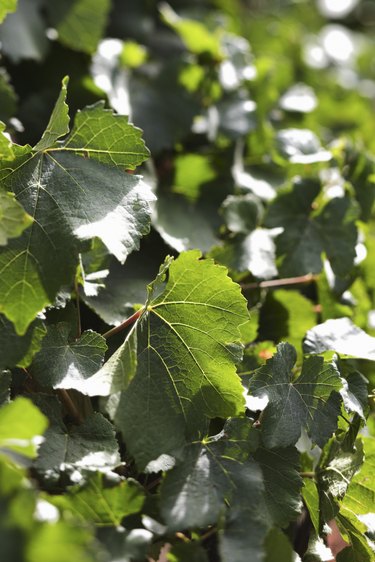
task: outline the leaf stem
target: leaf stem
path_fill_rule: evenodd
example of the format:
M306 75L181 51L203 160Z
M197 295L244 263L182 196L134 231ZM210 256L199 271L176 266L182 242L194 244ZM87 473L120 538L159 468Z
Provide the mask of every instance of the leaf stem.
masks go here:
M306 472L301 472L299 473L301 477L306 478L314 479L316 474L316 473L312 471L313 472L308 471Z
M240 284L241 288L245 289L268 288L284 286L310 283L318 278L318 276L310 273L302 276L293 277L289 278L276 279L250 283L244 283Z
M77 320L77 339L80 338L82 329L81 321L80 304L79 288L77 278L76 276L74 282L74 287L76 299Z
M123 322L120 325L116 326L103 334L101 335L106 339L122 331L135 322L141 315L145 309L143 308L137 311Z
M217 532L217 528L214 526L209 529L203 534L200 536L200 540L203 541L205 540Z
M58 394L66 409L70 415L76 422L81 423L82 423L83 420L81 415L79 411L70 396L66 389L58 389Z

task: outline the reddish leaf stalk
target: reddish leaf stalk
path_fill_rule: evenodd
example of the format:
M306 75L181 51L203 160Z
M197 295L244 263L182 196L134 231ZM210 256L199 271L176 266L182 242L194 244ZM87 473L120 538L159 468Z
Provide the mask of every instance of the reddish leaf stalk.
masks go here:
M103 334L101 335L106 339L122 331L132 324L140 317L144 310L144 308L142 308L134 313L133 315L128 318L123 322L120 325L116 326Z
M251 283L247 283L240 284L242 289L248 290L246 289L267 288L278 287L291 285L302 284L306 284L316 280L318 276L311 274L289 278L277 279Z

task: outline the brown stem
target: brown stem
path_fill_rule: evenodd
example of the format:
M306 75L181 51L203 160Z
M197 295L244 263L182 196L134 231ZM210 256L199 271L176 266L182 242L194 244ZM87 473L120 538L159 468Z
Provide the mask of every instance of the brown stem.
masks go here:
M67 390L63 389L58 389L58 394L61 399L62 402L71 417L78 423L82 423L83 420L81 415L79 411L68 393Z
M132 324L140 317L144 310L144 308L142 308L134 313L133 315L128 318L123 322L120 325L116 326L103 334L101 335L105 338L108 338L122 331Z
M205 532L205 533L200 536L200 540L203 541L205 540L217 532L217 528L216 527L212 527Z
M246 283L240 284L242 289L245 289L268 288L284 286L310 283L317 279L317 275L307 274L308 275L299 276L290 278L276 279L265 281L250 283Z

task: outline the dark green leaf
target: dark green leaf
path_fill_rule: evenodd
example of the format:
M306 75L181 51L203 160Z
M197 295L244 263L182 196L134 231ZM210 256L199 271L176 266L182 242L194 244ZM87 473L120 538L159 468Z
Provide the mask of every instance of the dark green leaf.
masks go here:
M265 555L264 562L280 562L281 560L284 562L298 562L299 559L293 549L291 544L287 537L283 532L278 529L272 529L268 534L266 538L265 545Z
M261 212L261 208L258 199L250 194L245 195L235 196L228 196L222 204L222 211L227 228L235 233L248 233L255 229L259 220Z
M48 388L60 388L80 390L84 381L99 369L103 361L107 346L103 337L92 331L86 331L76 340L71 340L70 327L68 323L61 323L56 325L52 325L47 328L47 333L43 340L41 349L34 358L29 371L41 385Z
M10 368L15 366L26 367L30 364L33 357L39 350L41 346L41 342L46 332L46 330L42 322L39 320L34 321L28 328L26 332L23 336L18 336L15 331L13 325L2 315L0 315L0 347L1 351L0 358L0 368L6 367Z
M56 398L52 396L48 397L39 395L33 399L50 419L50 426L45 435L45 440L39 450L38 457L35 462L35 469L48 480L58 480L60 472L78 470L101 471L105 472L117 466L120 461L117 442L112 424L99 413L90 414L81 425L68 427L64 424L61 414L61 408Z
M305 359L301 374L295 379L293 375L293 370L296 359L296 351L289 343L282 343L278 345L277 352L264 366L259 368L250 379L249 393L255 396L262 397L266 396L269 402L263 414L261 427L264 441L267 448L284 447L295 444L299 438L302 428L307 428L314 442L322 446L331 435L337 426L337 419L340 409L340 401L336 399L336 393L341 389L342 385L338 371L333 363L324 363L323 358L315 356Z

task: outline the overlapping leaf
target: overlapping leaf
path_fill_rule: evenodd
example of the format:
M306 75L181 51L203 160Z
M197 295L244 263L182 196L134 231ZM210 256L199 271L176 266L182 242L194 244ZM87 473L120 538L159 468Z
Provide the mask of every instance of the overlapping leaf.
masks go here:
M276 354L254 373L249 382L249 393L255 396L268 398L268 404L262 415L262 432L265 445L270 448L285 447L295 444L300 436L302 428L307 428L314 442L323 445L332 434L337 426L337 419L340 409L340 400L337 393L342 387L339 374L334 364L324 362L323 358L316 356L309 357L304 361L301 374L296 379L293 371L297 355L294 347L287 343L282 343L278 345Z
M83 381L95 373L100 367L103 361L107 346L103 337L92 331L86 331L76 340L72 340L70 332L70 326L66 323L48 326L46 335L43 340L41 350L36 355L30 368L30 373L43 387L52 388L80 389Z
M215 265L209 260L199 260L200 254L195 251L184 253L170 265L168 281L164 291L159 297L151 299L136 326L116 353L112 366L114 375L119 376L122 368L124 377L130 373L132 377L128 388L122 393L118 403L109 407L112 416L123 434L130 452L141 467L163 454L174 454L185 444L186 434L205 428L205 417L226 417L241 412L243 408L242 386L235 372L235 363L240 360L241 352L239 326L248 320L246 305L238 287L226 275L225 269ZM109 377L106 363L101 370L104 376ZM100 380L101 372L94 376Z
M80 241L99 236L110 251L122 262L132 250L138 247L140 237L148 231L150 215L149 202L155 198L139 176L123 173L117 166L126 162L128 168L136 166L147 157L147 150L139 138L140 132L128 123L126 117L118 117L98 106L82 111L78 119L78 124L64 143L55 143L56 139L66 133L68 116L65 102L66 84L64 80L62 90L46 131L35 149L14 146L17 156L13 162L2 164L1 177L4 187L14 192L19 202L35 221L20 237L10 243L0 254L0 309L14 324L18 333L23 334L37 313L45 306L53 301L60 287L72 281L77 263ZM106 141L100 129L104 124L106 131ZM116 167L102 164L111 161ZM81 158L81 153L91 158ZM122 151L119 159L120 145Z

